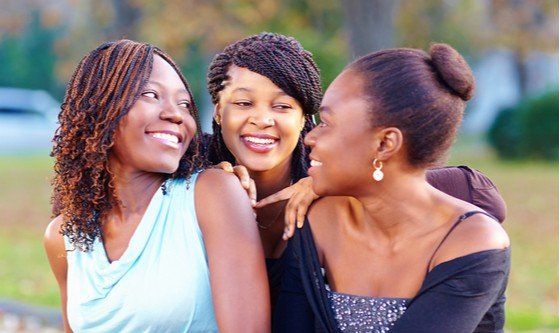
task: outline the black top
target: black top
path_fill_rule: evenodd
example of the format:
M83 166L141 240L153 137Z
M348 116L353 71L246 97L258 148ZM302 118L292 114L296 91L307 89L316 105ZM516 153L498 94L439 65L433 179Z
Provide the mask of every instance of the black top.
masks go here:
M505 293L510 266L510 248L501 250L491 250L474 253L439 264L428 273L417 295L407 302L407 310L389 332L448 333L503 332ZM282 287L273 318L273 332L338 332L337 324L327 295L316 248L308 220L303 228L296 231L285 252L285 270L282 282Z

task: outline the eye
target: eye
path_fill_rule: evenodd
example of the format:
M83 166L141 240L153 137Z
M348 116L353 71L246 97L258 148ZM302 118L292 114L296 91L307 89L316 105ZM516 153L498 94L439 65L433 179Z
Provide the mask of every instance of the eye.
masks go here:
M316 128L317 127L321 127L319 128L327 127L327 124L325 122L321 121L317 124Z
M153 91L147 91L140 94L143 96L149 98L157 99L158 97L157 93Z
M233 102L234 105L241 107L249 107L253 104L249 101L244 100L241 100Z
M276 109L285 110L289 110L294 108L289 104L275 104L273 107Z
M183 100L178 103L179 106L190 110L191 108L191 102L188 100Z

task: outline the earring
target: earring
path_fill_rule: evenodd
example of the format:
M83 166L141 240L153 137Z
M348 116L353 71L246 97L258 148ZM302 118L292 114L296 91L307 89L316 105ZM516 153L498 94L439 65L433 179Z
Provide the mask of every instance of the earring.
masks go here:
M218 118L216 118L214 119L218 126L221 126L221 124Z
M373 179L376 181L380 181L383 179L384 175L383 171L381 170L383 166L383 163L380 161L376 159L375 158L372 164L375 169L372 175Z

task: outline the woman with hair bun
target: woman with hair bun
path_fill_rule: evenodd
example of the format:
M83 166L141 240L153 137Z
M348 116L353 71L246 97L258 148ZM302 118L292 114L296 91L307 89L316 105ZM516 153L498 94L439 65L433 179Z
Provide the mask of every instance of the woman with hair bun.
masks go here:
M433 187L426 180L427 169L440 161L450 148L462 119L465 103L473 96L475 81L469 66L458 52L447 44L434 44L428 53L414 49L389 49L367 55L351 63L329 86L320 106L321 123L305 136L305 143L310 146L311 167L308 172L313 181L313 190L321 197L310 206L304 228L296 231L285 252L286 270L273 324L277 332L502 332L504 324L504 297L510 265L510 245L508 236L495 218L476 206L448 195Z
M237 166L244 166L254 181L259 202L256 207L256 218L265 254L272 301L274 307L284 270L283 252L287 244L286 240L293 232L293 223L285 231L284 218L294 221L296 215L303 220L307 207L315 197L309 186L310 182L306 175L309 165L309 148L304 145L304 136L315 127L312 116L319 110L322 95L319 70L311 55L295 38L274 33L264 32L233 42L215 56L209 67L207 78L207 86L214 105L213 135L208 139L206 153L210 162L215 164L225 161ZM472 203L481 203L488 212L502 220L505 214L503 200L490 180L480 173L467 167L461 168L450 167L433 169L427 173L428 182L449 194Z

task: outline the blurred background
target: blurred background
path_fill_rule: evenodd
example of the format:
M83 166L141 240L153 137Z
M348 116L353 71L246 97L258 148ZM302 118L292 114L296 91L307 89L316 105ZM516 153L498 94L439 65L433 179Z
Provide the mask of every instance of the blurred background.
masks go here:
M56 332L60 326L58 289L43 252L42 235L50 219L50 178L52 174L52 161L49 156L50 140L56 126L56 116L70 75L84 55L103 41L126 38L153 43L171 54L187 76L202 114L203 130L210 131L212 107L205 86L205 72L214 54L233 41L265 30L294 36L313 54L321 70L323 87L327 86L349 61L360 55L386 47L413 47L427 49L431 42L446 42L458 49L466 58L474 70L477 81L476 97L469 103L462 129L448 160L449 165L468 165L487 174L498 187L509 208L504 226L512 239L513 262L508 293L507 332L558 332L558 2L554 0L284 0L1 0L0 18L0 331Z

